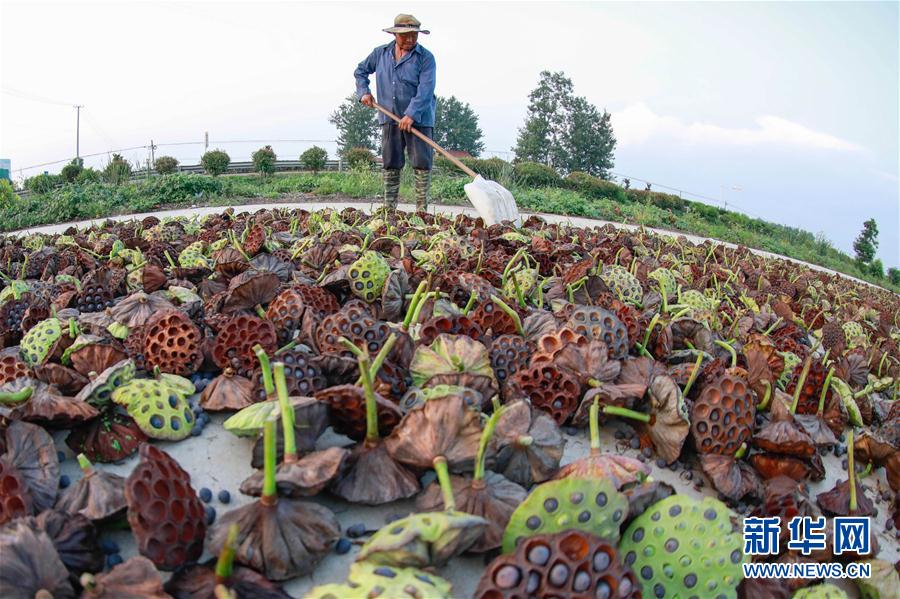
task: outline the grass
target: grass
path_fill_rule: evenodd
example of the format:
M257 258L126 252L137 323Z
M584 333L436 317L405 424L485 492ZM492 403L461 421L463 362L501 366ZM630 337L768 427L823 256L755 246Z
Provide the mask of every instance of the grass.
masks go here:
M382 192L381 173L375 171L313 172L281 173L266 177L255 175L230 175L218 177L177 174L131 182L117 186L102 183L68 184L43 194L6 198L0 204L0 232L47 224L195 205L220 206L269 200L297 200L296 194L364 199L378 198ZM897 292L900 288L885 278L879 279L864 271L852 258L806 231L747 217L740 214L688 203L676 209L662 207L638 194L625 194L620 191L612 198L565 187L533 187L517 184L513 178L505 177L503 183L509 187L522 210L593 218L671 230L740 244L812 263L865 280ZM458 205L467 203L463 187L467 178L435 171L432 182L433 203ZM404 171L401 177L401 200L414 201L413 173Z

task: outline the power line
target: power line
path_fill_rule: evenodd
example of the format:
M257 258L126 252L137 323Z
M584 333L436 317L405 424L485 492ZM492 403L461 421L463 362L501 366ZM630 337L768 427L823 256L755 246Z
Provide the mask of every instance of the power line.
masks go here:
M14 96L33 101L56 105L69 106L73 106L74 102L65 102L51 99L28 92L26 92L3 86L0 90L3 93Z

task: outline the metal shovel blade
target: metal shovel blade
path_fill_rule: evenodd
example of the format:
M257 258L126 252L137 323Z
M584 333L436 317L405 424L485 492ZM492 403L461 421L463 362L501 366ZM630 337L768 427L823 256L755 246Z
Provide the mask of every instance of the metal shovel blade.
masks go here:
M511 221L515 226L520 227L522 223L515 200L510 191L494 181L484 179L481 175L477 175L472 182L465 185L464 189L469 200L482 218L486 226L501 223L505 221Z

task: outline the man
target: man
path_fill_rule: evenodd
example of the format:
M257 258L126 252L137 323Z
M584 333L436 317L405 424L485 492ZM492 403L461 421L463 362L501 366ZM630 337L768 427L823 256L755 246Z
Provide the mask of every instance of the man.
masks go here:
M385 206L390 210L396 210L400 183L400 173L405 163L404 148L408 153L410 162L414 169L417 210L426 211L433 158L433 149L410 132L414 128L431 138L433 134L436 101L434 96L436 73L435 60L433 54L417 43L419 33L430 34L413 15L399 14L394 21L394 26L383 30L394 35L394 41L376 48L355 70L356 95L365 106L373 107L374 100L369 87L369 75L374 72L376 76L378 103L402 118L399 124L379 112L379 119L382 129L382 150Z

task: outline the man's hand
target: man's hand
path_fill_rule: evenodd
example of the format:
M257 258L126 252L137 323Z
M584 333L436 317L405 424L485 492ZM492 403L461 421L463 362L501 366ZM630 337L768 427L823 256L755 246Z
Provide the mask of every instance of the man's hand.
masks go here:
M400 121L398 125L401 131L407 132L411 132L414 122L414 120L409 116L404 116Z
M361 103L367 107L374 108L374 99L372 94L365 94L360 100Z

